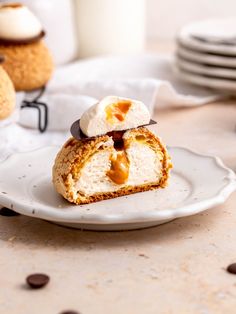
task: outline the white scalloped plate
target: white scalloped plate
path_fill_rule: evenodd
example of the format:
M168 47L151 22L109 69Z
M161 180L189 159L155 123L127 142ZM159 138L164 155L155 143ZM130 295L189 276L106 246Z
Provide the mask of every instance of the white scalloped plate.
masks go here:
M210 76L208 77L215 79L215 78L228 80L226 79L234 79L236 82L236 69L223 68L215 66L214 67L198 63L196 63L192 61L185 60L177 56L175 60L176 63L178 67L182 70L196 74Z
M174 219L195 214L224 202L227 198L236 188L236 176L234 172L224 166L220 159L197 154L187 149L175 147L169 149L174 166L171 176L169 187L162 189L140 193L95 203L88 205L76 206L69 203L56 193L51 182L51 170L58 147L47 147L36 151L15 154L0 164L0 204L6 207L11 208L22 214L47 220L63 225L78 228L94 230L127 230L155 226Z
M189 83L200 86L218 90L219 91L225 92L229 92L233 95L236 91L236 80L232 80L224 79L219 77L213 78L215 77L209 77L191 72L187 71L182 68L181 69L177 63L174 66L174 70L177 76L181 79Z
M228 57L217 55L213 55L201 52L199 52L185 48L179 45L177 45L177 54L181 57L190 61L196 62L199 63L209 64L215 66L220 66L225 67L236 68L236 60L235 56L226 56Z

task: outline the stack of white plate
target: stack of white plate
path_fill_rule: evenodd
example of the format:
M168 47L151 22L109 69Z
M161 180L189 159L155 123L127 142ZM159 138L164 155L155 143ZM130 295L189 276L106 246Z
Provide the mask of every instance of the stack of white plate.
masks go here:
M177 37L176 61L175 63L177 72L180 78L191 83L202 86L213 88L219 90L232 91L236 92L236 18L232 18L230 19L214 19L198 22L185 26L179 33Z

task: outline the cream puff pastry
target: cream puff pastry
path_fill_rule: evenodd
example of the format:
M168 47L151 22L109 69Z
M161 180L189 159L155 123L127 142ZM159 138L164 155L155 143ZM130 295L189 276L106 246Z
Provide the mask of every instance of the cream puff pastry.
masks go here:
M71 138L66 142L58 154L53 167L53 182L57 192L69 201L76 204L86 204L116 197L165 187L168 184L169 172L172 166L168 153L165 146L160 139L143 125L149 124L150 119L150 115L146 107L143 103L134 100L113 96L109 96L90 108L80 119L80 127L84 135L82 139Z

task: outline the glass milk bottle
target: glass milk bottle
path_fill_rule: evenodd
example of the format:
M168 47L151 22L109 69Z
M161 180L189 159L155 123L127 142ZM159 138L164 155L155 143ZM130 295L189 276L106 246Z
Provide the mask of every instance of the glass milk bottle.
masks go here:
M79 56L82 57L89 57L97 55L112 54L122 54L137 53L142 51L144 46L145 32L145 0L76 0L76 4L77 26L80 45Z

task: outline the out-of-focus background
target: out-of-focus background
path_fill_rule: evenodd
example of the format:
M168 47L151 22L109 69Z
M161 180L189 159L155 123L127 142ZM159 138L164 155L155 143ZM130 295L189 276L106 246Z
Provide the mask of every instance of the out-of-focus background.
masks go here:
M50 48L56 57L56 63L60 64L67 63L78 56L83 57L99 54L105 54L110 52L114 54L134 52L139 52L143 49L152 50L160 47L160 51L173 51L174 45L174 40L178 31L185 25L191 22L211 18L219 18L232 17L236 9L236 0L207 0L164 0L91 0L22 0L22 2L29 6L41 20L48 34L47 39ZM0 0L0 3L9 2L5 0Z
M219 18L227 17L231 17L235 15L236 9L236 0L163 0L146 0L147 11L146 14L147 38L148 40L165 41L163 42L170 41L175 37L177 30L187 23L197 20L216 17Z
M43 97L49 108L49 119L48 130L68 130L74 116L78 116L94 102L108 95L120 95L131 98L138 98L146 104L150 111L163 108L201 105L224 98L235 96L236 92L236 18L232 16L236 8L236 2L232 0L164 0L21 0L33 13L41 23L41 29L46 31L45 43L48 49L52 54L55 67L50 79L43 83L47 86ZM29 128L33 128L37 125L36 116L32 110L21 110L20 124ZM0 0L0 3L13 2L8 0ZM23 93L20 99L30 96ZM64 119L67 111L68 119ZM34 114L34 120L29 114ZM90 97L85 100L83 96ZM65 122L63 128L61 121ZM61 103L61 111L58 104Z

